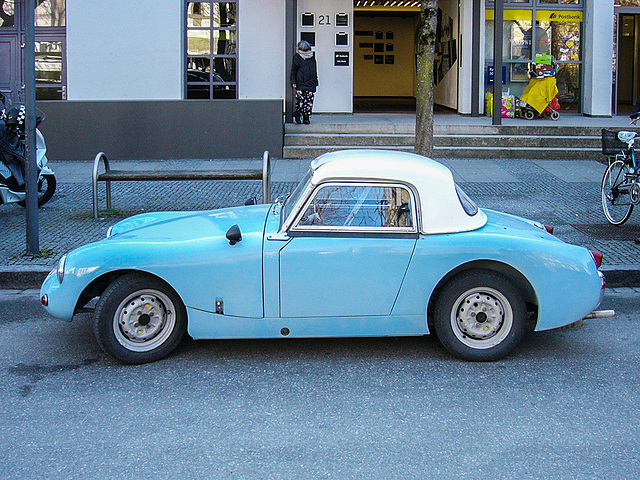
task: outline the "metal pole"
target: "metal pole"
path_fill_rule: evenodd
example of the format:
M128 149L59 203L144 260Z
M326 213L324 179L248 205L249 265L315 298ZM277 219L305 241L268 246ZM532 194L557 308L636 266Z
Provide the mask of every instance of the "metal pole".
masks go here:
M480 108L480 47L481 43L480 30L481 8L481 0L473 0L472 27L472 86L471 109L471 117L477 117L481 115Z
M504 0L494 0L494 42L493 57L494 73L493 96L493 110L492 125L502 125L501 117L502 95L502 80L503 58L502 59L503 38Z
M27 243L26 254L31 255L39 255L39 232L37 199L38 195L37 188L36 141L36 93L35 64L35 27L34 0L24 0L25 10L25 17L24 60L25 106L26 110L25 129L26 164L25 169L26 213L26 239Z
M289 77L291 69L293 56L296 50L297 36L296 28L297 24L297 0L286 0L286 9L285 26L286 30L285 39L285 51L286 57L285 64L286 68L285 77L286 86L285 103L285 122L289 123L293 123L293 112L295 99L295 95L294 91L289 84Z

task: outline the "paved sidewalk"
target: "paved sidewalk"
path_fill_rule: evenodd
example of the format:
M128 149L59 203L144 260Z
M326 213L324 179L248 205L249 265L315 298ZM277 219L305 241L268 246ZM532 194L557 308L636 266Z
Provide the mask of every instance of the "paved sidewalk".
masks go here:
M26 234L24 209L14 204L0 206L0 288L36 288L62 254L80 245L103 238L109 226L129 215L154 210L202 210L244 204L245 200L253 196L261 197L261 181L245 181L117 182L112 184L113 210L96 220L92 218L91 183L91 162L57 162L49 162L56 174L58 185L54 198L39 210L40 245L41 255L34 257L25 255ZM640 246L633 242L640 236L640 211L634 212L623 228L608 225L601 209L599 184L606 166L594 161L567 161L492 159L441 159L454 173L455 178L480 206L508 212L553 225L557 236L565 241L602 251L605 259L603 267L610 286L640 286ZM163 168L216 169L252 166L259 167L261 160L257 159L141 161L112 162L122 167L148 169L161 164ZM276 196L291 191L307 170L310 160L273 159L272 196ZM105 209L104 184L100 184L100 208Z

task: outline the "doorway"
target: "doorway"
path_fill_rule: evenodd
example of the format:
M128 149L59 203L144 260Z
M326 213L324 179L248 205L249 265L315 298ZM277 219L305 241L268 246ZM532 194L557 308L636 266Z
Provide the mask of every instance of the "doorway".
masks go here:
M640 14L630 13L619 13L617 20L617 50L618 54L617 69L617 86L616 90L617 106L617 113L620 115L627 115L632 112L637 100L640 95Z
M415 56L415 34L419 13L415 11L388 11L380 9L373 11L360 11L356 9L354 13L354 97L353 106L354 112L364 113L369 112L415 112L416 79Z

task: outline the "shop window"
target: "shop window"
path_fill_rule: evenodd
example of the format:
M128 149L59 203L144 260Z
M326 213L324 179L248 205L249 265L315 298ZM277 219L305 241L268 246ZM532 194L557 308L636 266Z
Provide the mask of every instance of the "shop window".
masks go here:
M66 0L37 0L34 11L35 43L36 97L39 100L59 100L66 99L66 79L65 74L66 52ZM0 0L0 42L6 46L0 54L0 65L4 62L16 62L12 59L20 59L24 52L21 47L26 26L26 2L11 0ZM0 87L5 95L13 102L24 102L24 79L20 68L9 68L0 79Z
M503 39L503 61L504 65L503 76L505 83L504 89L517 97L522 95L531 78L530 74L536 54L552 55L557 63L556 83L559 91L558 95L562 111L580 111L582 54L582 25L583 15L581 3L577 0L535 0L533 7L523 8L514 5L504 10ZM487 88L492 88L488 72L493 63L493 43L494 13L493 9L486 9L485 80Z
M237 2L186 2L186 99L204 99L237 98Z
M0 28L8 28L15 27L15 0L5 0L2 4L0 8Z
M536 54L552 54L558 62L581 61L581 23L575 22L537 22L537 29L540 33L536 41Z
M579 4L581 0L539 0L540 5L541 4L557 4L555 5L562 4Z
M504 0L504 5L508 7L512 4L520 4L517 6L521 6L523 4L534 4L543 6L556 5L579 5L582 3L581 0ZM637 5L640 1L640 0L616 0L616 6L619 2L626 3L633 3ZM487 5L493 5L495 1L491 0L487 0Z
M64 27L66 24L66 0L45 0L38 2L38 5L35 9L35 25L38 27Z

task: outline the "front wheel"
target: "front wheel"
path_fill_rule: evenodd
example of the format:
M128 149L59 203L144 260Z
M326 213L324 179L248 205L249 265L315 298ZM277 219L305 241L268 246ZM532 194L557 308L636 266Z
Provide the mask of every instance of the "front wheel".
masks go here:
M493 361L505 357L520 343L527 329L527 313L526 304L520 291L505 277L495 272L484 270L475 270L462 273L448 282L436 300L434 323L436 334L443 345L452 353L461 358L472 361Z
M631 178L632 176L630 167L623 160L617 160L609 165L603 177L601 185L601 197L603 209L605 216L609 222L614 225L620 225L626 222L632 213L634 206L632 202L631 195L632 183Z
M56 185L56 177L52 174L43 174L39 177L37 186L38 190L38 205L39 207L43 205L49 201L55 193ZM21 206L25 208L27 202L23 200L17 203Z
M185 307L175 291L164 282L156 278L142 274L133 273L120 277L107 287L96 305L94 323L94 333L101 348L107 353L123 363L138 364L156 361L166 356L176 348L185 335L187 320Z

